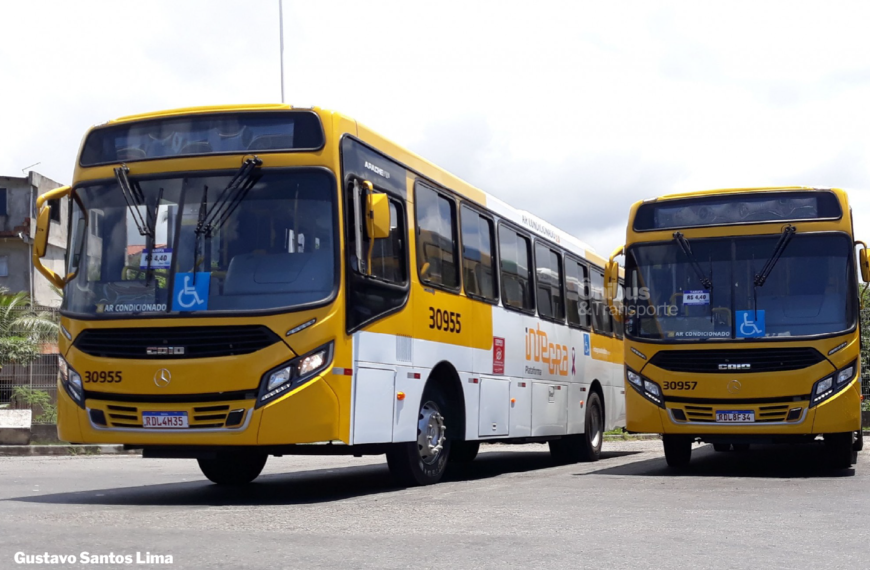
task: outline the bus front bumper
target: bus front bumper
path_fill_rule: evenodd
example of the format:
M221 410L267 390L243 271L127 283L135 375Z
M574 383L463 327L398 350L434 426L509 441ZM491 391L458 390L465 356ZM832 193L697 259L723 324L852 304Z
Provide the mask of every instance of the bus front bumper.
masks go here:
M633 389L626 389L626 429L633 433L679 434L700 436L707 435L813 435L861 430L861 407L860 386L856 380L853 384L817 406L809 407L809 401L750 403L675 403L666 401L663 408L650 401ZM753 412L755 422L729 423L717 421L717 413L723 411Z
M58 433L61 440L76 443L121 444L131 446L234 446L275 445L343 440L337 395L324 377L332 372L328 371L277 400L257 408L255 399L237 399L226 401L187 401L179 403L149 403L146 396L134 399L121 397L114 399L86 399L84 410L75 402L58 382ZM144 428L142 415L148 412L170 412L186 414L188 428Z

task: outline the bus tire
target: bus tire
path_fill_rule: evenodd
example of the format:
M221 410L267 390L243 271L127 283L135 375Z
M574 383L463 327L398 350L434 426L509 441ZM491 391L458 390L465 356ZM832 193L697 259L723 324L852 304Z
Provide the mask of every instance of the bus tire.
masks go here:
M854 450L853 436L854 432L824 434L825 449L830 467L837 469L847 469L857 462L857 451Z
M387 461L391 474L399 485L408 487L435 484L442 478L446 468L451 448L451 442L447 437L448 407L442 390L434 383L430 383L424 391L418 416L417 441L392 444L387 454Z
M727 452L731 451L731 444L715 443L714 442L713 447L714 451L719 452Z
M853 444L853 449L855 452L859 452L863 450L863 438L864 440L863 431L863 427L857 431L855 440Z
M599 460L603 443L604 419L604 413L600 397L595 391L589 395L585 417L585 424L584 433L564 436L557 440L550 441L549 446L552 457L559 463L564 464L583 462L593 462Z
M197 460L200 468L205 477L214 483L220 485L236 486L248 484L257 478L262 471L268 458L267 454L252 454L218 453L216 457L205 459L201 458Z
M662 438L666 462L669 467L677 469L683 469L689 466L691 458L693 440L689 436L669 434L664 434Z
M450 451L449 462L454 463L468 463L473 461L478 454L480 446L480 441L452 441Z

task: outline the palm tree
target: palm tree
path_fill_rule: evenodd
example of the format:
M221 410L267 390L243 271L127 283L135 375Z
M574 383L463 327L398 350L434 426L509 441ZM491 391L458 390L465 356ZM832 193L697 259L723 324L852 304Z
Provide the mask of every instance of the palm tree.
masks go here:
M37 358L42 344L56 339L59 329L59 324L50 312L34 310L29 296L25 292L11 293L5 288L0 287L0 370L4 364L29 364Z

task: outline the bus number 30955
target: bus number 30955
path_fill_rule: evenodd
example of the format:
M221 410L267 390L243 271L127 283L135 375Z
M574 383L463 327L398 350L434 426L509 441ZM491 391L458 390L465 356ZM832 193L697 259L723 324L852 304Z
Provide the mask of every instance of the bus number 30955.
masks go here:
M429 306L429 328L454 333L461 333L461 317L460 313L433 308Z

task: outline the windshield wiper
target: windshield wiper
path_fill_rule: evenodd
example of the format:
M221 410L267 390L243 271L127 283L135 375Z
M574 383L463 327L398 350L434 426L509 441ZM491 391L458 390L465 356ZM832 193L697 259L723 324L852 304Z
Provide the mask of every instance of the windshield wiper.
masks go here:
M114 169L115 177L130 211L137 229L142 236L147 236L151 230L139 207L145 204L144 194L136 181L131 183L128 176L130 170L125 163L119 167ZM146 211L146 216L150 215Z
M693 254L689 243L682 233L678 231L673 234L674 239L688 259L700 282L703 287L708 290L712 290L713 286L711 279L707 276L697 261Z
M673 234L674 239L688 259L701 284L705 289L710 291L710 297L708 305L710 309L711 324L714 322L713 303L712 262L711 258L711 277L708 277L699 264L692 251L689 242L681 232L678 231Z
M788 224L782 230L781 236L774 249L771 255L760 272L754 276L754 283L755 287L760 287L764 285L771 272L796 232L796 228L792 225Z
M262 164L262 160L255 156L245 160L240 168L226 186L218 195L210 208L208 206L208 186L204 187L195 229L194 250L193 283L196 284L196 275L201 262L198 257L200 246L204 237L208 241L220 230L259 179L258 169ZM205 255L203 251L203 260Z
M143 253L146 257L146 272L144 285L149 286L152 275L152 263L157 219L164 189L160 188L152 211L147 205L144 194L137 181L130 182L129 177L129 169L125 163L114 169L115 176L138 231L142 236L146 237L145 249ZM141 207L144 207L145 213L143 217Z
M262 164L262 160L255 156L245 160L240 168L230 181L226 187L222 190L204 216L202 216L202 207L195 232L197 236L212 237L229 218L250 190L260 178L256 171Z
M771 255L763 267L760 273L755 274L753 282L754 286L753 292L754 302L755 319L757 320L757 288L763 286L788 245L796 233L796 229L793 225L789 224L782 228L781 235Z
M208 186L204 186L202 196L198 213L197 224L195 231L193 259L194 263L193 270L192 269L193 274L194 286L196 282L196 274L200 264L201 263L198 258L200 242L202 237L205 232L202 230L207 215L208 191Z

